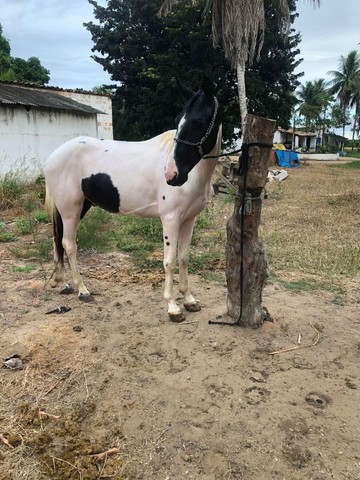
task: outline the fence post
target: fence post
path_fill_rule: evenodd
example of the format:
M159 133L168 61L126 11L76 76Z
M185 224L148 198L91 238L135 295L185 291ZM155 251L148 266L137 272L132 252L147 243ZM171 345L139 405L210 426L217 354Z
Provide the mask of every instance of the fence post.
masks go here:
M266 311L262 306L262 293L268 274L267 262L264 248L258 235L261 213L262 200L259 198L266 182L270 159L271 149L264 147L252 146L249 151L249 163L246 184L246 192L254 198L249 204L249 208L243 219L244 226L243 241L243 258L241 258L240 244L241 238L241 217L243 184L244 180L243 176L239 176L239 189L235 201L233 214L227 225L226 272L228 294L227 299L227 314L235 320L239 319L239 326L256 328L260 326L266 318ZM249 144L255 142L266 144L272 144L277 121L248 114L243 142ZM240 282L241 261L243 261L242 314L240 319L241 280Z

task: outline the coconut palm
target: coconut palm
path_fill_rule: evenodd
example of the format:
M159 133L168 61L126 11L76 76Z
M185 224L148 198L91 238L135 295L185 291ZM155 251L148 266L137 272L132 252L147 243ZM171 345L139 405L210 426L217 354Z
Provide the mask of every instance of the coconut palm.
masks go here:
M350 103L350 107L354 107L355 110L354 115L354 119L352 135L352 152L354 148L354 142L355 134L356 132L358 136L359 135L360 123L360 75L355 78L355 79L352 85L352 97Z
M205 12L212 11L212 27L214 42L215 46L222 42L226 57L230 60L232 66L236 69L238 82L238 89L242 131L244 131L247 113L245 77L245 65L247 61L251 63L256 55L260 53L264 38L265 15L264 4L264 0L206 0ZM271 0L274 4L277 10L280 22L282 26L284 35L287 35L290 25L290 16L287 0ZM168 13L179 0L164 0L159 13L161 15ZM194 4L199 3L204 0L191 0ZM320 4L320 0L312 0L314 4Z
M330 93L336 94L341 106L345 112L348 107L354 105L353 100L356 89L356 85L358 85L360 74L360 56L358 51L352 49L345 58L342 54L339 61L339 71L330 71L326 73L334 78L329 82L330 86ZM345 122L343 125L343 136L345 136Z
M298 113L304 117L306 129L309 130L318 126L322 123L321 117L325 118L325 112L331 100L331 95L323 78L312 81L306 81L304 85L300 85L299 89L297 92L299 103Z

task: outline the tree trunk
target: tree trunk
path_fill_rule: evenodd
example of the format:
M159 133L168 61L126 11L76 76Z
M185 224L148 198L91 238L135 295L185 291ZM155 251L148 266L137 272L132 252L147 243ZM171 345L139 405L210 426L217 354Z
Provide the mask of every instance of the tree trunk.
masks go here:
M238 91L240 111L241 127L242 138L243 138L245 129L247 113L246 89L245 80L245 64L238 63L236 67L238 86Z
M256 328L260 326L266 318L266 311L261 307L262 293L268 274L267 263L264 248L258 236L262 202L259 198L266 182L271 154L271 148L253 146L249 151L249 167L246 180L247 192L255 199L251 201L251 213L244 215L243 256L243 278L242 315L240 319L240 312L241 284L240 280L241 264L241 220L243 176L239 177L239 194L235 200L234 211L232 216L228 223L227 228L226 271L228 295L227 300L227 314L234 319L239 319L240 326ZM276 125L276 121L263 118L248 114L244 138L245 143L259 142L272 145Z
M353 131L352 134L352 145L351 152L355 151L354 150L354 142L356 130L357 123L359 120L359 113L357 105L356 107L354 117Z

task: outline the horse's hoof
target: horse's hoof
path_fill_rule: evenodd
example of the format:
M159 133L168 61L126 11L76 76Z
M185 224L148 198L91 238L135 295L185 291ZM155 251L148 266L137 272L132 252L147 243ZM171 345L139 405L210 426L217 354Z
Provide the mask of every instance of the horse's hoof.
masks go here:
M72 285L66 285L60 292L60 294L66 295L74 293L74 291L73 287L70 286Z
M181 312L177 313L169 313L169 317L170 321L177 323L181 323L182 322L186 319L185 315Z
M94 301L94 299L93 295L89 294L82 294L80 293L78 297L80 301L81 301L85 303L90 303Z
M188 304L184 304L185 309L190 312L197 312L201 310L201 307L199 303L186 303Z

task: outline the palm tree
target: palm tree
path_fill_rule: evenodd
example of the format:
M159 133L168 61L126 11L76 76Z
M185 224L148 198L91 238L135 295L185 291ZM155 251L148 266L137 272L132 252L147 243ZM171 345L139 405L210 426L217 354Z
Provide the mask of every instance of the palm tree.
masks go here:
M355 107L354 118L352 137L352 152L354 149L354 141L356 131L358 136L359 135L360 123L360 75L358 75L355 79L352 86L352 98L350 102L350 107Z
M303 85L301 85L297 93L300 104L297 112L305 118L305 126L308 131L319 126L324 123L325 113L328 106L331 100L331 95L327 87L326 81L322 78L312 81L308 81Z
M352 49L346 57L341 55L339 62L339 71L330 71L326 73L334 78L330 82L330 91L332 94L336 94L344 113L349 106L352 106L354 96L354 92L358 83L360 75L360 56L358 51ZM345 136L345 122L343 125L343 136Z
M205 12L212 11L212 28L215 47L222 42L226 56L230 61L237 73L239 102L240 106L241 126L242 132L244 132L247 113L246 95L245 74L245 66L246 62L251 63L260 52L264 38L265 17L264 0L206 0ZM288 4L288 0L271 0L274 4L277 10L280 21L283 31L285 37L288 33L290 25L290 17ZM168 13L179 0L164 0L159 12L160 16ZM204 0L191 0L194 4L199 3ZM312 0L314 4L320 4L320 0Z

